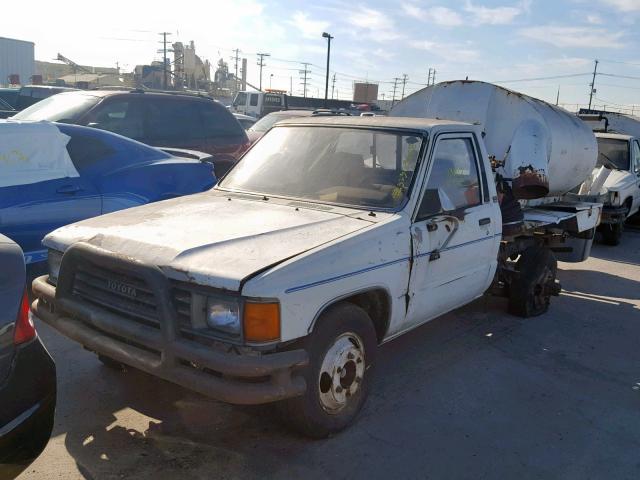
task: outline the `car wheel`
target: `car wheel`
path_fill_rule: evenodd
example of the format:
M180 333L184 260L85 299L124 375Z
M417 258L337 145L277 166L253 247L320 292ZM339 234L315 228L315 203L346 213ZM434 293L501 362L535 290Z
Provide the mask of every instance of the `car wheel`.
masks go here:
M608 224L604 225L601 231L602 237L602 242L606 245L612 246L616 246L620 243L622 235L623 229L623 224L619 223L617 224Z
M344 302L330 307L319 319L313 333L307 338L306 347L310 357L310 364L304 373L308 388L303 396L281 402L280 407L284 420L293 428L304 435L314 438L325 438L340 431L353 422L366 400L373 371L377 348L377 337L371 320L365 311L356 305Z
M517 263L517 275L511 283L509 290L509 313L521 317L526 318L540 315L548 311L551 295L559 294L559 285L556 281L557 269L557 260L551 251L547 248L535 246L527 248L522 254Z

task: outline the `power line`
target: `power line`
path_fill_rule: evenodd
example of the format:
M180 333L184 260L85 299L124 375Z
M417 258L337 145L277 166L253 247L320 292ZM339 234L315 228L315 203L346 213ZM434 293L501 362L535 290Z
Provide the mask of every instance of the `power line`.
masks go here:
M566 78L572 78L592 75L591 71L590 72L582 73L562 75L543 77L529 78L510 80L493 80L489 83L506 83L527 82L531 81L552 80Z

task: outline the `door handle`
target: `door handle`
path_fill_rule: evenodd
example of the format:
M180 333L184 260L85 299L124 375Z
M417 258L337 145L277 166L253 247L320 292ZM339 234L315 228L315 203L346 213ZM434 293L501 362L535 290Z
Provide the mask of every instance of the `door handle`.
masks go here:
M487 218L483 218L478 221L479 225L482 226L487 225L491 223L491 219L488 217Z
M57 193L68 194L74 194L81 191L83 189L76 185L66 185L59 187L56 191Z

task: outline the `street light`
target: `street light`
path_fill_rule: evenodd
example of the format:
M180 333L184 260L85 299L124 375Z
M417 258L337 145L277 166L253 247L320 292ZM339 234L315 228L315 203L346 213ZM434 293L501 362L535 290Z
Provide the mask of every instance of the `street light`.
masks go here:
M269 87L271 90L272 86L272 79L274 75L272 72L270 75L269 83Z
M322 35L323 38L327 38L328 43L327 44L327 64L326 71L325 94L325 100L324 105L327 109L328 89L329 76L330 56L330 52L331 40L335 37L332 37L328 32L323 32Z

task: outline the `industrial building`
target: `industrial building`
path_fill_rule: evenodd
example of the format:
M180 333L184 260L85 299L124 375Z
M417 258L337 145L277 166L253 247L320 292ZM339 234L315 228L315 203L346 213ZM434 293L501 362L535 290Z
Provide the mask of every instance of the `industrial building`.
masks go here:
M34 74L35 59L34 58L34 42L0 37L0 85L12 85L27 84L31 82L31 78Z

